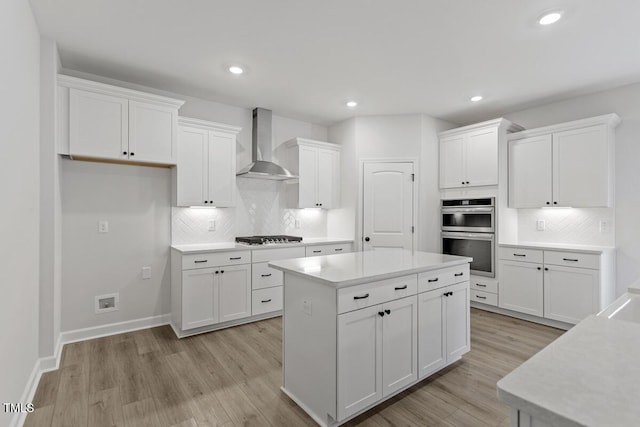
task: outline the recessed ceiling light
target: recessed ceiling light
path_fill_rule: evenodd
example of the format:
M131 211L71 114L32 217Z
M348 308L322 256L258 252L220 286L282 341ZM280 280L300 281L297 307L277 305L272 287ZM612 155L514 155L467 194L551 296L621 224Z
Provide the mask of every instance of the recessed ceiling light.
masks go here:
M242 67L235 65L228 67L228 71L232 73L232 74L239 75L243 73L244 71Z
M347 107L352 108L354 108L359 104L355 101L348 101L346 104Z
M483 98L483 96L479 95L475 95L477 96L472 96L470 99L470 101L474 102L478 102L482 100Z
M549 12L544 14L539 20L539 24L544 26L553 24L554 23L561 19L562 15L562 11L552 11L554 12Z

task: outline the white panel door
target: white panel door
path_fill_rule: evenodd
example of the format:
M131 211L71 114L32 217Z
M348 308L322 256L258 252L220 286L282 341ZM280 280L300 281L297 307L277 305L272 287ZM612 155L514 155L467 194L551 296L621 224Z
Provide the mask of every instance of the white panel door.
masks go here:
M178 162L176 170L177 176L177 206L193 206L208 205L203 202L208 201L207 187L208 183L208 131L203 129L181 126L178 139Z
M576 324L591 314L596 314L599 309L599 270L545 265L544 278L544 317L555 320Z
M208 166L208 190L209 204L218 207L230 207L235 205L236 163L236 135L209 130Z
M71 155L113 159L127 159L129 151L128 145L129 141L129 129L128 100L123 98L89 92L71 88L69 92L70 98L69 148Z
M299 146L299 195L298 208L312 208L319 207L318 194L318 149L314 147L303 146Z
M382 359L383 365L382 370L383 380L383 397L387 396L417 380L417 296L411 296L383 304L382 307L384 314L382 318L382 342L383 352Z
M458 135L446 138L442 138L439 145L440 149L440 188L454 188L464 186L466 180L464 162L464 157L465 135Z
M240 265L219 267L219 272L218 276L219 284L219 321L224 322L247 317L251 315L251 276L250 272L251 266L247 265Z
M500 267L500 276L499 307L519 312L543 317L543 273L541 264L501 260L499 263Z
M553 135L554 166L553 171L554 205L560 206L583 207L604 207L609 206L609 157L606 125L599 125L581 129L559 132Z
M129 160L170 164L176 164L176 138L177 112L175 108L133 101L129 101Z
M552 192L552 135L543 135L509 142L509 149L508 153L509 159L509 208L537 208L545 206L551 206L553 201Z
M339 169L339 152L334 150L327 150L319 148L317 152L317 168L318 172L317 185L317 201L322 208L329 209L334 208L337 204L338 195Z
M464 282L444 288L447 294L444 298L445 307L446 343L447 364L460 357L470 349L470 338L469 334L470 326L469 282Z
M380 324L382 318L378 313L383 311L381 306L374 306L338 315L338 353L337 357L338 407L337 419L341 420L382 399L382 334Z
M384 163L372 162L364 164L363 191L363 246L364 250L379 249L413 249L413 176L413 163Z
M483 129L469 133L467 137L465 153L466 185L473 186L498 185L498 128L492 128L490 129Z
M186 330L209 325L217 323L219 319L218 306L218 290L216 269L210 268L205 269L187 270L182 272L182 330Z
M418 295L418 360L419 378L423 378L438 370L446 364L445 343L445 329L444 318L443 289L436 289L436 290L425 292Z

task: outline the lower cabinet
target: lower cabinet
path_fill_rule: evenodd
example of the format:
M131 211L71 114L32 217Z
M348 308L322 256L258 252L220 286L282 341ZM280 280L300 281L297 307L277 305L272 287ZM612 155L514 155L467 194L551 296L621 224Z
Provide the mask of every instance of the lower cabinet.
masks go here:
M500 282L499 307L519 312L542 317L544 300L543 293L543 273L541 264L515 261L500 260Z
M544 296L545 318L576 324L589 315L601 311L598 304L599 276L599 271L590 269L549 265L545 265L544 272Z
M446 365L458 359L470 349L469 319L469 288L468 281L426 292L420 293L418 297L418 329L419 333L418 348L418 378L423 378L437 371Z
M343 419L365 408L379 400L403 388L417 379L417 301L416 295L338 315L338 418Z

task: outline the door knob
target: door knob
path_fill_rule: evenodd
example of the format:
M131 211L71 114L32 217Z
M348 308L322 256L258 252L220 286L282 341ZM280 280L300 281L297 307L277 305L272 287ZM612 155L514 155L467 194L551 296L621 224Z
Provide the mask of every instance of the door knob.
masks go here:
M369 237L365 237L364 241L365 239L365 242L369 242L370 240L370 238Z

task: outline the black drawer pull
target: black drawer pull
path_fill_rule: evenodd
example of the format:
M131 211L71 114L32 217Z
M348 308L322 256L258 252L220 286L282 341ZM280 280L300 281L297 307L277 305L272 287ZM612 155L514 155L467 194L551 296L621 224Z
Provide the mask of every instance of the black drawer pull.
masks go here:
M231 257L228 259L233 260L239 260L243 258L241 257Z
M563 261L577 262L580 260L576 259L563 258Z
M369 297L369 293L366 294L362 296L354 296L353 299L356 300L365 299Z
M385 309L384 311L388 316L391 312L391 310L389 309Z
M397 291L398 290L402 290L407 289L408 285L405 285L403 286L393 288Z
M270 273L268 274L261 274L261 277L269 277L273 275Z
M194 263L204 263L208 262L208 260L195 260Z
M478 295L476 295L476 298L481 299L487 299L487 297Z
M454 276L457 277L463 276L464 273L462 272L460 273L455 273Z
M476 283L476 286L485 288L486 287L488 286L485 284Z
M343 248L335 248L334 251L338 252L343 250Z
M513 256L520 257L526 257L526 254L518 254L514 253Z
M261 300L262 303L267 303L272 301L272 299L268 299L264 300Z
M381 318L382 317L385 315L383 311L379 311L378 314Z
M436 282L440 279L439 278L435 278L433 279L428 279L428 283L431 283Z
M312 253L320 253L323 251L319 250L313 250Z

